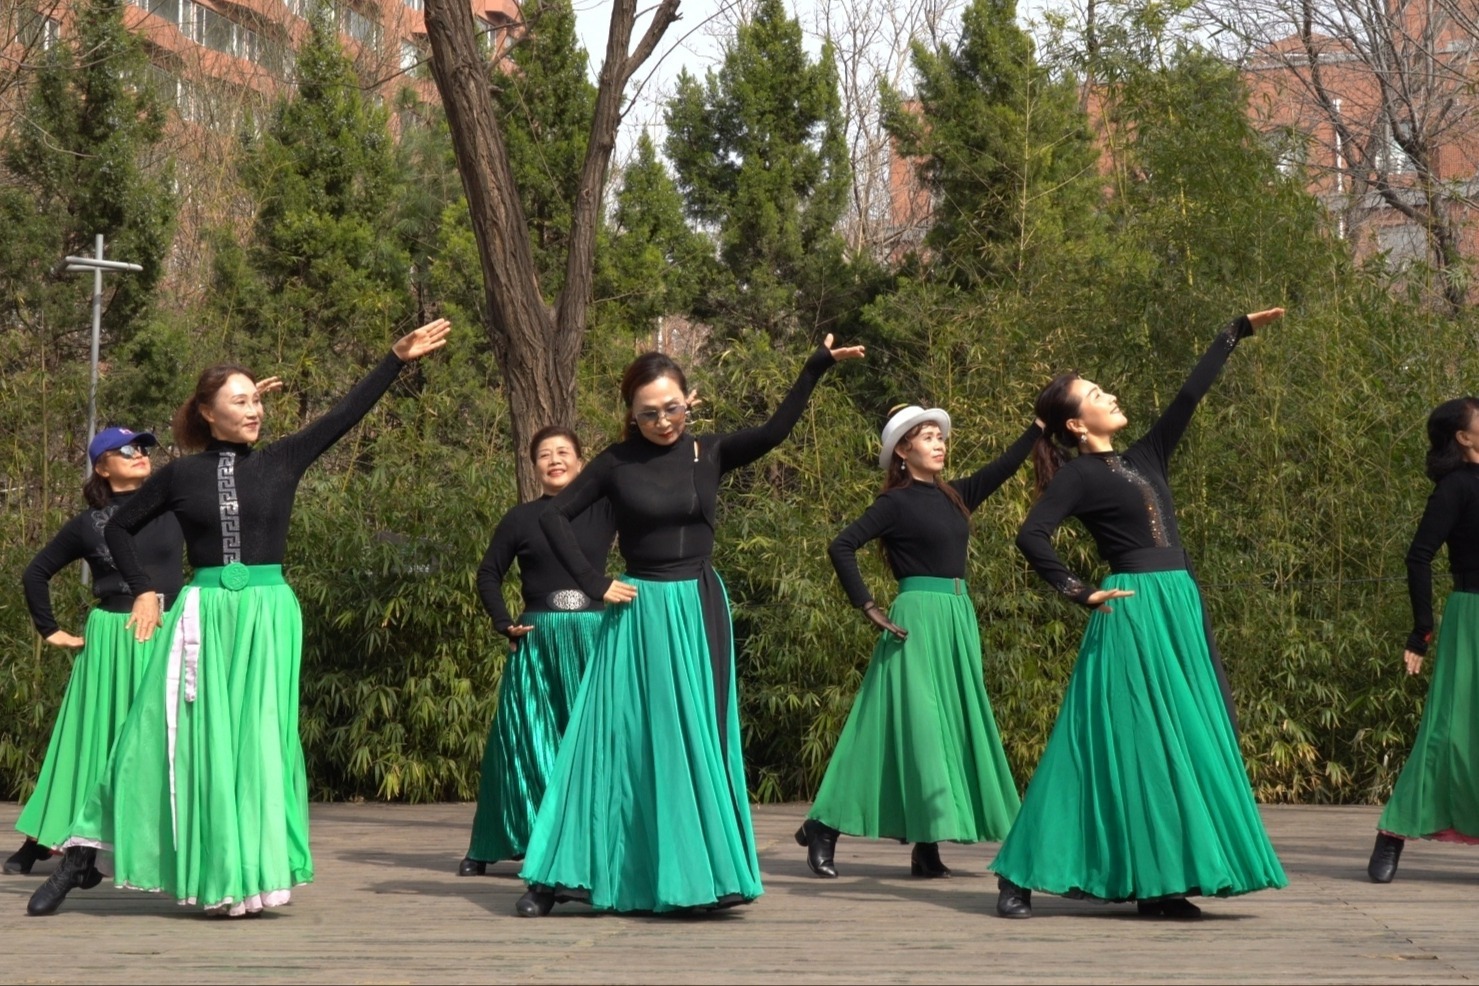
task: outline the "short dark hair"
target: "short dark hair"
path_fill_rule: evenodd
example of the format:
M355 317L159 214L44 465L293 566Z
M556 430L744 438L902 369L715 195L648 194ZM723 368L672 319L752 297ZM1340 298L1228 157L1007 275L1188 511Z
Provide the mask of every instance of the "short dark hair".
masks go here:
M1466 461L1465 450L1457 441L1455 433L1470 428L1475 413L1479 411L1479 400L1472 395L1443 402L1430 413L1427 423L1427 431L1430 447L1426 457L1425 470L1429 478L1435 483L1459 467Z
M528 453L531 463L536 462L539 448L546 441L553 438L565 438L573 445L577 458L584 459L582 445L578 436L572 429L561 425L551 425L540 429L535 433L530 442Z

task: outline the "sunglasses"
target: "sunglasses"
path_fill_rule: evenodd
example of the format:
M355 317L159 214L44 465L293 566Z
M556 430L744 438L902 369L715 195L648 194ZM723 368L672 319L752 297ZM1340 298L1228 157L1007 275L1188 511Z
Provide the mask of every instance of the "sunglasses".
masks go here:
M682 421L688 412L689 408L687 404L679 402L673 402L660 409L651 408L636 412L634 416L636 420L644 424L653 425L663 418L673 422Z
M130 460L148 456L148 451L146 446L131 444L127 444L115 449L109 451L120 456L125 459Z

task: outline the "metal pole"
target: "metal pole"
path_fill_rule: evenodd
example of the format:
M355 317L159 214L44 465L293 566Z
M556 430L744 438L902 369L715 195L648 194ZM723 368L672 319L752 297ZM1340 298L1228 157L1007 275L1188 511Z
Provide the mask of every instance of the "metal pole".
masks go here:
M91 344L91 365L88 410L87 440L89 444L96 433L96 403L99 374L100 346L100 327L103 281L103 268L97 265L94 269L94 289L92 305ZM95 234L95 255L97 260L102 262L104 255L104 234ZM85 463L84 481L91 475L91 463Z

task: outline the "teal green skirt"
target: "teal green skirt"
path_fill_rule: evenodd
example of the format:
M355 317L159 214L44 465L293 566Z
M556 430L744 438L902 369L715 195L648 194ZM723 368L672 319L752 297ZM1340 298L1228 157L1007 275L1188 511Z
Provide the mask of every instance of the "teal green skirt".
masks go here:
M83 633L84 647L76 654L67 686L35 788L16 824L18 831L44 845L56 847L67 839L76 815L101 778L159 638L140 644L126 625L130 615L94 608L88 615Z
M635 601L606 608L598 645L587 670L530 837L521 878L605 910L662 912L746 901L761 895L762 887L746 788L731 647L727 713L719 720L714 676L702 615L698 581L651 581L621 576L639 590Z
M311 881L313 873L309 851L306 771L298 731L302 622L296 597L282 579L280 566L239 566L201 570L175 602L158 631L167 641L152 659L104 775L73 826L68 845L89 845L113 851L115 886L167 893L183 904L200 905L217 912L241 914L287 903L293 886Z
M1473 844L1479 841L1479 705L1479 594L1455 591L1448 597L1431 667L1432 678L1416 740L1378 823L1379 830L1405 838L1424 838Z
M497 703L482 761L478 802L467 857L487 863L523 855L587 664L598 639L603 612L550 612L526 613L520 620L535 628L517 641L504 665Z
M1224 897L1288 884L1264 829L1211 661L1198 588L1185 570L1140 574L1113 574L1102 588L1128 589L1136 595L1111 601L1112 613L1092 612L1050 741L1027 789L1022 808L991 869L1019 886L1059 894L1122 901L1198 894Z
M962 581L914 576L903 579L888 618L909 632L902 643L889 633L880 634L871 661L836 746L809 817L849 835L892 838L908 842L974 842L1003 839L1018 811L1019 799L984 686L979 631L975 610Z

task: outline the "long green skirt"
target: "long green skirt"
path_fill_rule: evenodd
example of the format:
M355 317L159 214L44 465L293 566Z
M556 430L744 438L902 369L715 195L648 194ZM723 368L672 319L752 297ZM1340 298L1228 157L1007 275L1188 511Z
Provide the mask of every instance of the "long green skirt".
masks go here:
M1479 594L1455 591L1448 597L1432 665L1432 678L1416 740L1378 823L1379 830L1405 838L1423 838L1466 843L1479 842L1479 685Z
M609 606L603 615L600 642L587 670L530 838L521 876L532 885L548 887L604 910L660 912L754 899L763 892L747 797L734 678L730 673L725 719L718 721L715 684L696 581L661 582L621 576L639 589L632 603Z
M16 824L17 830L41 844L56 848L69 836L73 820L98 783L133 702L156 642L138 643L132 630L125 627L130 615L94 608L88 615L83 633L84 647L77 653L36 785Z
M313 874L309 851L306 772L298 731L301 614L295 595L282 579L280 566L238 566L201 570L171 608L159 630L170 642L152 660L102 781L75 822L68 843L113 850L116 886L168 893L183 904L200 904L213 911L240 914L288 903L292 886L309 882Z
M1265 832L1210 659L1198 588L1185 571L1111 575L1102 587L1132 590L1136 595L1111 601L1112 613L1092 613L1054 730L1026 793L1022 808L991 869L1022 888L1114 901L1200 894L1226 896L1287 885L1285 875Z
M913 576L902 580L888 617L909 632L905 642L881 633L809 816L848 835L894 838L908 842L977 842L1004 838L1018 810L1019 799L984 686L979 630L975 611L963 582L952 579Z
M486 862L518 857L524 853L588 661L596 646L602 612L550 612L527 613L522 619L535 628L517 641L505 664L499 688L499 695L482 761L478 802L467 857Z

